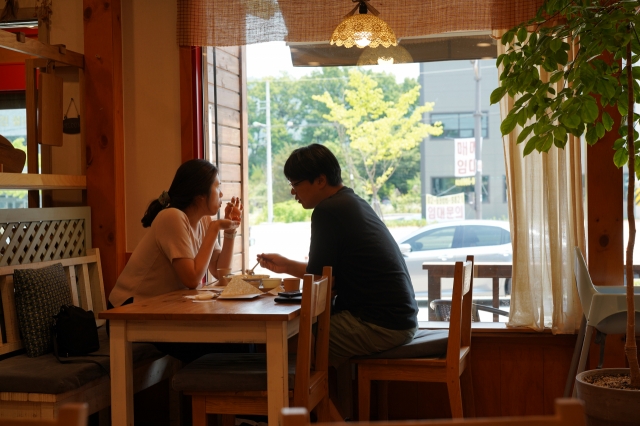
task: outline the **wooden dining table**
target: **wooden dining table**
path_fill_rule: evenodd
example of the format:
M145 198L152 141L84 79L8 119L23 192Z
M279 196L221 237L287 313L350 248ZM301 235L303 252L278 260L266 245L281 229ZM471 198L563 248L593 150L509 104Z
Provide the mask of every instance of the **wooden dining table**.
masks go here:
M116 426L133 426L133 379L132 342L199 342L222 343L266 343L267 360L268 422L270 426L277 426L280 410L288 405L288 358L287 339L299 332L300 305L274 303L274 296L266 293L254 299L195 301L182 296L198 294L194 289L173 292L142 301L101 312L98 318L110 320L111 405L112 409L112 424Z

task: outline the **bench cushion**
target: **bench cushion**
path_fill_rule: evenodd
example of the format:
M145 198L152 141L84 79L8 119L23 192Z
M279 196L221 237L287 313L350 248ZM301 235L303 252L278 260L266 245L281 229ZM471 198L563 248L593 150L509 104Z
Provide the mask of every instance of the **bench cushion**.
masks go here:
M104 375L104 371L94 363L80 363L62 364L57 361L52 353L35 358L30 358L25 355L17 355L0 361L0 392L16 392L54 394L59 394L76 389ZM149 359L158 358L164 355L151 344L147 343L133 343L133 363ZM95 354L109 355L109 340L104 327L99 328L100 348ZM109 371L109 357L74 357L68 359L91 359L99 362Z
M52 352L51 339L51 327L53 323L53 316L58 313L62 305L71 304L71 295L66 275L61 262L47 267L34 269L19 269L14 271L15 303L20 333L27 357L37 357Z
M266 354L262 353L254 354L230 354L216 353L206 355L189 364L173 376L172 385L174 390L186 392L213 392L236 391L267 391ZM289 354L289 373L288 378L289 388L293 390L296 361L296 354Z
M446 356L448 339L448 330L419 330L415 335L413 340L407 344L396 347L386 351L366 356L358 357L353 359L393 359L416 358L429 358L442 357Z

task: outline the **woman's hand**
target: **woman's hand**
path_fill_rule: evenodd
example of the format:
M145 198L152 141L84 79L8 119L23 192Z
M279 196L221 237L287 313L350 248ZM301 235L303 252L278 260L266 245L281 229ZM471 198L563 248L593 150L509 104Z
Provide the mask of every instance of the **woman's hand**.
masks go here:
M215 220L210 223L208 228L208 232L211 231L215 232L217 234L221 229L227 232L236 230L239 226L241 222L237 221L228 219L218 219L220 220Z
M230 202L227 202L225 209L224 218L240 222L243 210L243 205L238 197L232 197Z

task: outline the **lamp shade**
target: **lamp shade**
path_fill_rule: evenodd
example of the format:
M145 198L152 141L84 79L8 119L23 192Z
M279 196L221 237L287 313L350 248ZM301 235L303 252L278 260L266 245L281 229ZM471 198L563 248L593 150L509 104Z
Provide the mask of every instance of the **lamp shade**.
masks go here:
M398 45L396 46L388 46L390 47L379 46L375 48L368 47L364 49L358 60L357 65L359 66L372 65L385 65L407 63L413 62L413 58L409 52L403 47Z
M389 26L382 19L370 14L355 14L344 19L335 29L330 40L330 44L350 48L355 45L361 48L368 46L374 48L381 45L386 47L398 45L395 35Z

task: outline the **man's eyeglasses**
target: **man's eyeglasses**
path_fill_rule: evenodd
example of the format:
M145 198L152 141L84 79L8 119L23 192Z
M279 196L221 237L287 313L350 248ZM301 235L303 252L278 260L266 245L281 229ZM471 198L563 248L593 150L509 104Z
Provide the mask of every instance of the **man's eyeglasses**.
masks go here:
M288 182L290 187L295 190L296 187L304 181L305 180L298 180L300 181L292 182L290 181Z

